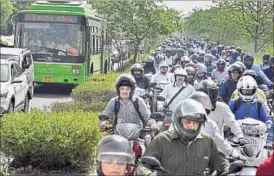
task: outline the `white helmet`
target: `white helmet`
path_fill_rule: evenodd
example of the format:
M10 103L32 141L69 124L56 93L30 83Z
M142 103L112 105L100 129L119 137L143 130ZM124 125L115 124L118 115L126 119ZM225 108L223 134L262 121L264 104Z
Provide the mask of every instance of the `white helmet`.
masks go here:
M187 77L187 72L182 68L177 68L178 69L175 69L174 74L175 78L177 76L183 76Z
M164 67L168 67L168 65L165 61L161 61L159 65L159 68Z
M191 61L189 57L187 56L182 56L180 60L182 62L190 62Z
M240 78L237 84L237 88L240 98L245 101L249 101L253 100L254 96L256 95L258 86L254 78L248 75L246 76L244 76ZM253 90L247 93L243 92L243 89L251 90Z

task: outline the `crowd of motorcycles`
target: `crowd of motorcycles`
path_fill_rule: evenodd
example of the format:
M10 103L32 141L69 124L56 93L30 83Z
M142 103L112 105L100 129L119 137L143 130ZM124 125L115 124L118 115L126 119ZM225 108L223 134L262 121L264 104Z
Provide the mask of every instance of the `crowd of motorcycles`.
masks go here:
M163 44L159 45L155 51L142 63L144 76L150 79L159 71L159 67L163 61L170 67L168 72L173 73L176 68L184 68L187 72L187 83L192 85L195 89L195 81L200 81L197 75L200 72L205 72L205 75L203 79L211 79L219 85L221 84L222 80L212 77L213 70L217 68L219 64L225 62L225 67L227 71L231 65L237 63L244 66L242 63L243 57L246 52L243 52L240 47L230 46L226 46L207 40L199 40L192 37L182 38L175 37L165 40ZM156 132L151 130L149 127L145 128L139 126L139 125L127 123L118 124L114 127L117 134L123 136L129 140L132 145L132 148L135 154L135 166L140 159L142 163L154 170L166 171L154 157L141 157L152 140L159 132L168 130L171 124L170 120L166 123L164 119L171 119L172 113L169 109L164 97L160 95L164 89L170 82L166 81L159 81L156 83L150 83L150 88L146 90L139 87L135 88L135 95L144 99L152 114L151 118L155 119L157 123L161 126L161 130ZM268 129L266 124L260 121L250 118L246 118L242 120L238 120L239 123L245 138L249 140L249 144L241 146L241 145L232 139L228 139L231 145L239 151L246 158L240 162L237 159L227 156L231 163L231 173L236 173L239 175L255 175L258 166L271 155L273 149L266 145ZM269 108L272 110L272 101L273 91L272 84L267 85L261 85L266 96ZM165 60L167 56L172 58L172 62L168 63ZM225 80L228 74L224 74L221 79ZM210 175L205 170L204 175ZM232 58L236 58L234 62ZM145 137L140 138L141 135ZM132 170L134 170L134 165Z

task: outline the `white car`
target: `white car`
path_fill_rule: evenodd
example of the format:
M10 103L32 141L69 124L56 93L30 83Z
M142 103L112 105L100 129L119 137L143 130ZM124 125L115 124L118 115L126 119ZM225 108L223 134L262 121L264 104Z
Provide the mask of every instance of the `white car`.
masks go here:
M27 76L27 80L29 88L29 99L31 99L33 98L34 88L34 71L33 58L30 50L29 49L21 48L15 48L1 47L0 54L0 59L3 60L14 61L18 63L20 67L23 71L23 73Z
M17 62L13 61L4 60L0 60L0 105L4 110L4 112L22 111L27 112L29 111L29 101L30 101L28 93L29 89L28 87L27 78L23 71L20 67Z

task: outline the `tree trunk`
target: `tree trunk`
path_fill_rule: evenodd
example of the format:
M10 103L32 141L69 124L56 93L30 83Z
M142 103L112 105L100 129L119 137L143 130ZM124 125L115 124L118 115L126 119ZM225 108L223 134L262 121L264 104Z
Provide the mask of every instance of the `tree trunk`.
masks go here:
M137 41L135 46L134 47L134 56L133 63L136 63L137 59L137 57L139 49L139 45L140 41Z

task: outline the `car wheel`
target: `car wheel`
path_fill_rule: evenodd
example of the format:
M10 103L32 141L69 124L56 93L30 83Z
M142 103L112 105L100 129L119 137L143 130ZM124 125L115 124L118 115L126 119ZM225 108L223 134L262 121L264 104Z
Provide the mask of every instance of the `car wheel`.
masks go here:
M29 112L29 107L30 109L29 102L29 98L28 93L25 98L23 111L25 112Z
M8 111L9 113L14 111L14 103L11 101L9 105Z

